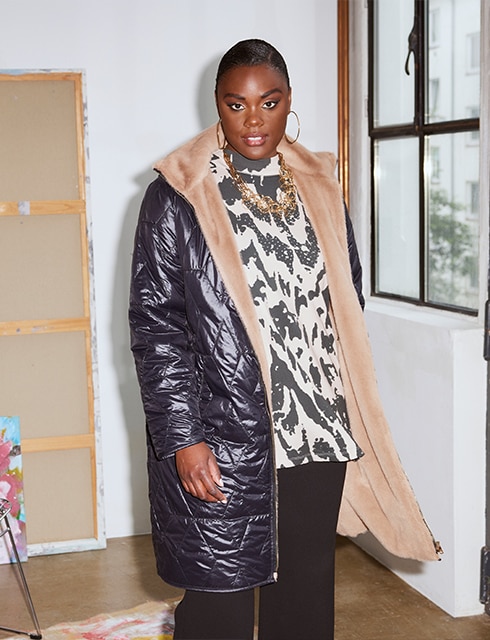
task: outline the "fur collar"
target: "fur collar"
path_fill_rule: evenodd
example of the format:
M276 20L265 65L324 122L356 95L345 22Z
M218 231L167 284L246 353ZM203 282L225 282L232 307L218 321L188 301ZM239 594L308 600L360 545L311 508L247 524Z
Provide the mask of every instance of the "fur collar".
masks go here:
M279 148L294 174L295 182L316 233L328 274L332 320L334 324L350 422L353 435L365 454L359 461L349 463L339 521L339 534L356 536L369 530L390 552L398 556L420 560L438 560L436 544L425 522L397 454L378 394L373 362L363 315L353 286L348 251L343 198L335 173L336 160L332 153L311 152L297 143L290 145L284 141ZM253 302L246 279L230 221L214 178L209 170L210 155L217 148L216 127L212 126L155 165L156 170L163 174L170 184L191 203L213 258L247 331L260 364L269 400L271 386L264 346Z
M157 163L154 168L167 177L172 176L171 182L175 189L182 193L191 191L205 179L209 172L209 160L211 153L218 148L216 133L216 125L213 125ZM332 153L324 152L311 152L298 143L291 145L284 141L279 145L279 150L284 156L287 163L292 169L314 177L321 175L333 178L336 165L336 159ZM193 162L188 162L191 157Z

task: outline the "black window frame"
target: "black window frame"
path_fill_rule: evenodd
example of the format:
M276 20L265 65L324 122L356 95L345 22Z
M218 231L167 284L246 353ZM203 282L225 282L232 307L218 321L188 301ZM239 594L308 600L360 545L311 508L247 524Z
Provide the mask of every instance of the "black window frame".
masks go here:
M377 0L367 0L368 5L368 133L370 140L371 237L371 295L375 297L401 301L424 307L447 310L473 316L478 316L478 310L446 303L439 303L428 300L427 291L428 257L426 249L427 243L428 212L426 210L426 187L424 171L426 152L426 138L430 135L472 132L480 130L480 118L468 118L439 122L426 122L425 114L426 104L426 84L428 57L426 43L428 36L426 29L429 6L429 0L414 0L414 17L412 31L407 36L407 52L413 58L414 90L414 118L412 123L382 126L374 126L375 56L375 45L374 38L375 16ZM418 138L419 164L419 296L415 298L376 290L377 274L377 245L376 194L374 174L376 143L381 140L408 138Z

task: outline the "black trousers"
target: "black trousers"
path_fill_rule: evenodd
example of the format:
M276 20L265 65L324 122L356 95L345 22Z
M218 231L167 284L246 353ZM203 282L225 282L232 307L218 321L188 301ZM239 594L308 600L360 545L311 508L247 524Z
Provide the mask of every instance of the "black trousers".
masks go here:
M336 528L347 463L310 463L278 471L278 504L279 578L277 582L260 588L259 603L259 640L285 640L290 637L300 640L334 640L334 580ZM174 640L252 640L254 623L254 589L232 593L199 592L187 590L176 610Z

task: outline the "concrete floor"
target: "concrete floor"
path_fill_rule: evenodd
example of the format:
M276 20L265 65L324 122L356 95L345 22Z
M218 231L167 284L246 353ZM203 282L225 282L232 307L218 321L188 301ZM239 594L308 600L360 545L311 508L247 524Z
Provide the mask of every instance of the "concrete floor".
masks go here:
M130 608L147 601L177 597L181 594L180 590L164 584L156 575L150 536L110 539L106 550L31 558L23 566L42 630L59 622L80 620L102 613ZM346 539L339 538L337 556L337 593L336 640L490 640L490 616L483 615L474 617L453 619L420 595ZM0 568L0 626L32 631L33 627L19 587L15 567L3 564ZM0 639L10 634L0 632Z

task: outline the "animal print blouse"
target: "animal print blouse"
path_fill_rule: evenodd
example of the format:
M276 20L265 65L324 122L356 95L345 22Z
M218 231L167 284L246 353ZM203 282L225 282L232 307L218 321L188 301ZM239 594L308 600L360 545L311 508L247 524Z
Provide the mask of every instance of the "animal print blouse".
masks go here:
M296 210L285 215L262 214L253 204L248 208L244 203L223 158L223 151L216 151L212 156L210 166L218 185L232 224L246 275L256 308L269 363L272 386L272 416L275 436L276 464L278 468L290 467L314 461L345 461L358 458L363 454L351 436L334 336L328 311L329 297L327 274L314 231L298 194ZM250 160L233 151L230 156L234 166L244 181L256 192L276 199L279 186L279 164L277 156L270 159Z

